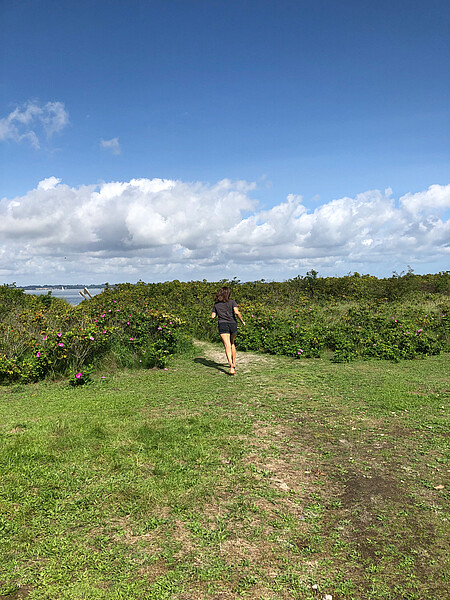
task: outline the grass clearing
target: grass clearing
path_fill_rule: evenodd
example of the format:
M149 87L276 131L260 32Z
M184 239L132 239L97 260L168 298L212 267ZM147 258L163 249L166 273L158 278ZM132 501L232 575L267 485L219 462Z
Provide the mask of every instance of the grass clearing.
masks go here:
M333 364L329 359L303 360L239 353L236 378L227 376L221 347L201 342L194 355L177 358L168 370L116 372L79 389L51 381L0 388L2 410L1 441L0 542L1 546L0 599L122 599L227 599L243 598L316 600L330 593L334 599L407 599L444 598L448 584L448 504L449 482L448 443L448 354L396 364L374 361Z

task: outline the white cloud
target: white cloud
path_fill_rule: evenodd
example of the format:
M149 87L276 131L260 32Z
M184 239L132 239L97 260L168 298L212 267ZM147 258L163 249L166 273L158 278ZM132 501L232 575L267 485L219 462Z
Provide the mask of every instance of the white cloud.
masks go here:
M38 190L47 190L54 189L61 181L61 179L52 176L39 182L38 186Z
M26 141L32 145L36 150L40 148L40 140L43 132L49 139L53 134L62 130L69 122L69 116L63 103L59 102L47 102L44 106L35 101L29 101L23 105L18 107L8 115L0 120L0 141L9 141L18 142Z
M119 155L121 152L121 148L119 142L118 137L116 137L109 140L107 140L101 139L100 144L103 148L109 150L115 155Z
M443 211L450 208L450 185L443 186L439 185L431 185L428 190L412 194L408 193L400 198L399 202L406 210L416 216L420 213L432 213L438 211Z
M443 213L450 202L450 186L432 186L423 192L405 195L396 202L391 189L367 191L352 198L339 198L310 210L305 207L300 196L292 195L269 210L260 210L250 195L255 186L246 182L224 180L212 185L159 179L138 179L71 188L55 177L49 177L24 196L0 201L0 271L4 280L61 281L124 280L235 276L250 279L261 277L281 279L312 268L323 274L355 270L389 274L400 266L425 264L436 265L433 270L444 270L450 242L450 223Z

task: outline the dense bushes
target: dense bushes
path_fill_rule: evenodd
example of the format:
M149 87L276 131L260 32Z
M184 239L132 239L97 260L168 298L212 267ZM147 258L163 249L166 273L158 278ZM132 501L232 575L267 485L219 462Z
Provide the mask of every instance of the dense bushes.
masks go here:
M435 354L448 349L449 334L447 313L443 311L443 305L438 304L426 313L415 307L389 303L384 305L377 303L355 306L346 303L341 305L331 305L324 307L312 306L296 309L289 315L265 310L258 307L243 304L242 308L246 314L246 327L240 329L238 341L240 348L246 350L259 350L274 354L280 354L303 358L318 357L324 349L335 352L331 360L338 362L348 361L358 357L395 360L408 359Z
M38 297L19 295L17 289L12 296L9 287L1 286L0 291L1 305L3 309L3 319L0 325L0 382L23 381L35 381L48 375L73 375L75 384L86 380L86 371L101 363L111 365L148 368L165 366L169 358L177 349L184 335L180 332L182 323L180 319L150 307L139 296L115 292L113 296L106 294L74 307L54 298L47 308Z
M340 278L319 278L313 270L305 276L282 282L269 282L261 281L242 283L237 280L215 282L199 281L185 283L178 281L150 284L140 282L135 286L126 283L115 287L118 291L133 290L157 305L183 318L186 328L193 336L208 340L217 340L216 325L210 318L214 292L222 285L229 284L246 320L246 328L240 327L238 341L240 349L266 352L300 357L317 357L325 349L334 352L332 360L337 362L351 360L358 357L396 360L434 354L449 349L449 328L448 324L450 273L417 276L410 271L405 275L394 274L391 278L380 280L372 276L355 274Z
M46 376L67 375L74 386L85 383L91 370L98 365L140 368L164 367L171 356L189 343L190 337L217 341L216 324L210 318L214 292L224 284L230 285L246 321L246 327L240 327L238 339L239 348L301 358L318 357L324 350L333 352L332 360L339 363L361 357L393 360L410 359L449 350L449 273L419 276L410 273L382 280L366 275L353 274L342 278L319 278L314 271L283 283L262 281L242 283L237 280L214 282L181 282L122 284L107 288L103 293L75 307L50 296L30 296L13 286L0 286L0 382L35 381Z

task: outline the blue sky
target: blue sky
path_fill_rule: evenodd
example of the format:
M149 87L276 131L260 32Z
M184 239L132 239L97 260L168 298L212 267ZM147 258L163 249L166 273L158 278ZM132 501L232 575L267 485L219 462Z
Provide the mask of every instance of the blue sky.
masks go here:
M0 282L34 283L222 278L285 279L314 268L324 276L356 271L385 276L411 265L417 273L448 269L450 189L449 184L449 43L450 5L441 0L384 2L354 1L179 0L54 1L2 0L0 7L1 78L0 85L0 213Z

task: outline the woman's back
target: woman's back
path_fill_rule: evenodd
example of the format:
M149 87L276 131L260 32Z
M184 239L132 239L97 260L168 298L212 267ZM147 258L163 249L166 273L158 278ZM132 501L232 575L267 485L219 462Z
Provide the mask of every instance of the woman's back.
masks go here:
M219 322L225 322L232 323L236 322L236 318L235 313L233 308L238 306L234 300L231 299L226 302L217 302L214 304L212 312L217 314Z

